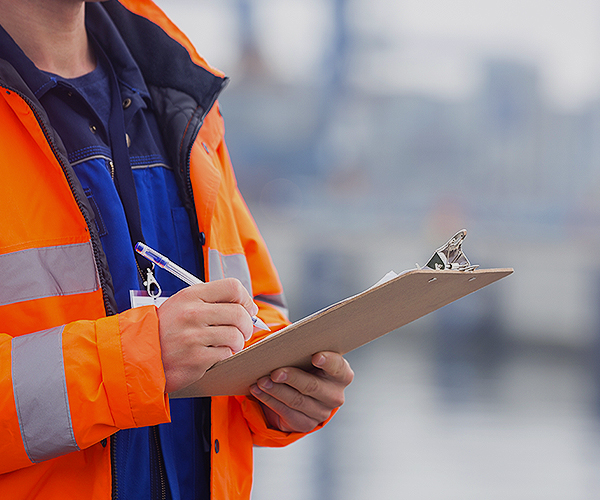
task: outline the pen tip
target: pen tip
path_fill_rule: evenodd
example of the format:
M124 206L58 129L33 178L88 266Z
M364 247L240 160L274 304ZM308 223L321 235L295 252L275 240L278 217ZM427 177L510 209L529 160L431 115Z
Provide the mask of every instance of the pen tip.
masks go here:
M260 330L262 330L271 331L271 330L266 323L264 323L261 319L257 317L253 317L253 320L254 326Z

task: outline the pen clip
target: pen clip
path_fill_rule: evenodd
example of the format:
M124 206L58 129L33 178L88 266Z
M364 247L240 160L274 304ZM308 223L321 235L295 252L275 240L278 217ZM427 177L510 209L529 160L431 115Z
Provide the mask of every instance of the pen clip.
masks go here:
M152 267L146 268L147 276L146 280L143 283L149 296L153 298L157 298L161 296L162 290L158 282L155 278L153 273L154 263Z
M428 267L435 270L452 270L471 271L480 266L472 265L462 250L462 245L467 233L466 229L462 229L455 234L450 240L436 251L424 267Z

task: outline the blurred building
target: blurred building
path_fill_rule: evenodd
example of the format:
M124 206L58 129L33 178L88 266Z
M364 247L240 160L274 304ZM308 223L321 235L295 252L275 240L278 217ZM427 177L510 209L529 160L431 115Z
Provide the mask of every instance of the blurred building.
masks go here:
M340 413L341 426L328 426L294 458L295 470L271 460L282 491L302 472L315 480L294 485L295 498L441 498L518 498L597 499L600 489L594 468L600 464L596 427L600 396L600 370L597 363L600 341L600 264L597 257L600 235L600 100L570 111L559 110L545 99L539 67L520 58L488 57L478 66L478 86L455 97L435 95L424 90L392 91L378 75L369 74L370 85L357 84L370 68L365 63L393 42L357 28L356 16L369 2L357 0L290 2L326 10L328 23L321 61L312 78L282 79L270 64L257 22L257 11L278 2L227 0L204 3L203 17L215 8L236 26L238 62L233 66L232 83L220 97L230 151L242 191L268 243L288 296L294 320L370 286L389 270L401 271L425 263L433 251L463 226L469 231L463 248L471 261L485 267L514 267L514 275L411 325L406 334L384 339L353 354L352 361L369 381L357 382L360 403ZM191 37L207 23L191 21L202 2L163 0L164 6L181 13ZM269 483L258 477L258 489L264 496ZM394 495L398 476L408 489Z

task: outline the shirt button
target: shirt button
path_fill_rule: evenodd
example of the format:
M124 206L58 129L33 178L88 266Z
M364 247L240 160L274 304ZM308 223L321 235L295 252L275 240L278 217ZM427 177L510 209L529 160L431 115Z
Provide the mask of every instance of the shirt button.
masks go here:
M131 105L132 101L130 98L125 98L122 103L123 109L127 109Z
M97 129L96 125L90 124L89 129L90 127L90 131L94 134L96 133Z
M215 439L214 445L215 453L219 454L220 447L218 439Z
M129 135L127 134L125 135L127 147L129 148L131 145L131 140Z

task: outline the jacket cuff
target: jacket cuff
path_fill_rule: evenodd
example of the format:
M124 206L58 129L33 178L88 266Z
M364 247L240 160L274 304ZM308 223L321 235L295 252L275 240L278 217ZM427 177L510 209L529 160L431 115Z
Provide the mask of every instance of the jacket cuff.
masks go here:
M132 309L120 314L99 320L97 326L97 330L100 360L103 367L104 381L112 414L116 425L120 429L153 425L170 421L168 397L165 393L165 376L161 356L157 313L154 305Z
M252 433L254 445L265 447L282 447L292 443L307 435L317 431L326 425L333 417L338 409L334 409L326 420L320 424L311 431L306 433L294 432L286 432L275 429L269 427L260 403L250 397L240 396L235 396L241 407L245 418Z

